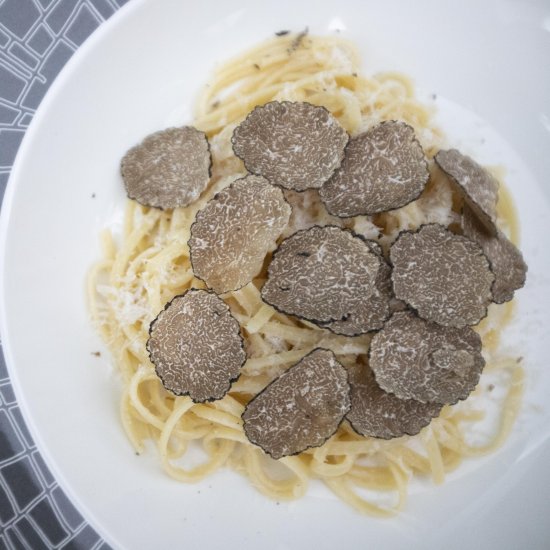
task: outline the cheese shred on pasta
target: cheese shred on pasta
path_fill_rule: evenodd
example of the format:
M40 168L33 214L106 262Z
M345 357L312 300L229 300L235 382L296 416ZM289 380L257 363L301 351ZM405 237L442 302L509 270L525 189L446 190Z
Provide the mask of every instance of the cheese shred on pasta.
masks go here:
M216 193L246 173L242 162L233 155L230 140L234 128L255 106L273 100L305 101L326 107L352 136L383 120L398 119L411 124L430 159L444 143L442 133L432 124L432 111L416 99L411 81L399 73L385 73L366 78L360 75L360 59L352 44L339 38L287 35L267 42L220 66L200 96L193 125L208 134L213 158L212 182L197 202L185 208L163 211L128 201L121 236L104 229L101 235L103 258L92 268L88 283L90 310L121 374L123 388L120 406L121 422L136 452L143 452L147 441L155 441L163 468L173 478L187 483L200 481L222 467L230 467L245 475L256 489L276 500L295 499L305 494L312 479L318 479L344 501L364 513L380 517L391 516L404 507L411 478L418 476L442 484L447 473L453 470L466 458L492 452L505 440L517 415L523 387L523 372L517 359L498 355L499 334L512 315L512 305L490 306L488 317L476 328L483 338L487 365L478 387L467 401L448 407L418 435L386 441L357 435L346 422L323 446L275 462L247 440L240 420L246 403L279 374L317 347L329 348L344 365L350 365L369 352L370 334L348 339L279 313L261 301L260 289L266 277L264 272L243 288L222 296L241 325L248 358L236 383L222 400L197 405L187 397L177 397L163 388L146 351L149 324L169 300L190 288L205 288L192 272L187 242L195 215ZM377 236L383 247L387 247L402 229L413 229L428 221L449 225L460 220L455 208L458 200L448 183L434 172L428 187L419 199L400 209L372 217L360 216L345 221L328 215L315 192L285 193L294 210L284 236L315 224L335 224L371 238ZM509 197L501 185L498 222L511 239L517 241L517 223ZM189 464L185 454L200 447L205 458L200 464ZM486 435L473 443L471 436L480 426Z

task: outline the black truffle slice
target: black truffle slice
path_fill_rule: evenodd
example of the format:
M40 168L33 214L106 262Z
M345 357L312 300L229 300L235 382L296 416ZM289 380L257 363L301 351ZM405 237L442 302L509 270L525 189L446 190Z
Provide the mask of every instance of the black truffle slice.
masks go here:
M526 280L527 266L520 251L514 245L499 229L494 237L488 233L483 225L469 207L465 206L463 210L462 227L465 235L479 244L490 262L492 271L496 277L492 287L493 301L500 304L511 300L514 295L514 291L524 286Z
M158 375L166 389L177 395L189 395L194 402L202 402L220 399L229 391L232 382L238 378L240 369L246 359L239 323L232 315L228 307L221 299L211 292L194 289L176 297L166 305L164 309L151 324L147 348Z
M349 139L348 134L325 108L315 106L305 102L274 102L255 108L235 130L232 139L233 149L236 155L242 159L248 171L266 177L272 184L298 191L303 191L310 188L319 188L333 173L341 163L344 156L344 149Z
M403 231L390 248L390 260L393 265L392 279L395 296L416 310L422 318L447 326L462 327L476 324L485 316L492 297L491 289L494 279L489 262L479 245L468 238L454 234L439 224L423 225L417 232Z
M199 211L192 226L189 244L192 265L195 276L201 279L218 294L241 288L249 282L260 272L267 253L276 247L276 241L289 221L291 208L285 199L282 190L271 185L261 176L248 176L236 181L220 192Z
M315 227L299 231L282 242L274 254L268 270L268 278L261 291L263 300L282 312L293 315L318 323L326 323L336 321L344 321L374 294L381 260L364 240L348 231L334 226Z
M423 403L432 402L443 404L453 404L466 398L477 384L485 363L481 353L481 337L470 327L459 328L442 326L423 320L411 312L400 312L393 315L381 331L374 336L371 342L369 362L380 387L402 399L414 399Z
M428 164L420 143L416 140L413 128L404 122L396 121L387 121L379 124L362 134L350 140L341 166L323 186L320 191L321 198L330 213L337 216L346 217L383 212L401 207L418 198L428 182L429 176Z
M455 149L439 151L435 157L435 163L457 184L457 188L461 193L467 203L491 235L495 235L497 230L496 225L496 205L498 198L498 182L490 173L468 156L464 155Z
M317 348L276 379L248 403L242 416L246 436L254 444L258 445L268 454L275 459L299 453L309 448L320 446L335 433L350 408L350 390L347 371L336 359L331 351Z
M349 336L353 336L380 329L391 314L391 307L393 296L391 280L391 268L382 255L381 248L378 243L368 240L366 242L374 253L376 253L380 260L379 268L372 294L368 299L360 301L355 309L349 313L345 320L337 321L325 324L318 323L323 327L328 329L337 334Z
M377 383L370 367L365 362L359 362L349 369L351 392L351 408L346 417L355 431L361 435L385 439L390 439L406 435L414 435L430 423L433 418L439 415L443 405L436 403L422 403L413 399L401 399L381 389Z
M129 150L121 161L121 171L128 197L144 205L165 209L187 206L195 201L206 187L210 176L211 158L208 141L204 133L192 127L185 126L180 128L170 128L150 135L144 139L142 143Z

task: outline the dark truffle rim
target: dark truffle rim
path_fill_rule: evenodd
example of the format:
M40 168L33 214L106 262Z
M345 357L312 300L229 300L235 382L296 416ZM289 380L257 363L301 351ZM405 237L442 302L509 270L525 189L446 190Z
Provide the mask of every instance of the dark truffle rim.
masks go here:
M522 251L497 227L495 235L488 234L488 238L495 240L503 240L512 245L520 255L524 268L522 280L522 284L513 290L512 289L510 298L503 300L495 298L494 292L494 288L497 282L497 276L493 267L495 264L484 251L485 254L489 262L490 268L493 273L495 278L491 286L492 298L493 303L500 305L509 302L513 300L516 292L524 287L527 280L528 266L524 259ZM462 236L475 242L483 249L483 246L476 239L469 236L464 232L464 223L465 217L463 208L461 216L461 222ZM471 210L471 215L485 228L481 221L480 221L471 207L467 206Z
M345 420L347 415L351 409L351 386L349 380L349 374L347 369L336 357L336 356L332 350L320 347L316 347L310 351L299 360L274 379L250 400L246 405L240 418L243 419L243 430L249 442L262 449L263 452L275 460L279 460L291 456L296 456L310 449L320 447L326 443L338 430ZM271 453L259 444L253 441L250 438L246 429L247 422L242 418L248 409L249 405L257 398L261 395L272 385L293 368L300 364L305 359L317 351L326 351L331 353L334 360L345 372L346 379L348 386L349 405L346 412L343 415L335 430L321 443L318 445L312 445L307 447L300 451L277 458L273 457Z
M119 163L120 171L127 197L131 200L135 200L139 204L143 206L163 211L170 211L179 208L185 208L196 202L194 201L185 205L181 205L173 207L169 207L165 208L161 206L156 206L143 203L135 197L131 196L129 192L123 174L122 176L124 158L132 151L140 147L150 137L169 130L177 130L185 128L191 128L202 134L206 142L209 161L208 170L208 180L204 188L199 195L200 196L207 187L212 175L213 162L211 150L211 145L206 133L193 126L187 125L179 127L169 127L152 133L143 138L141 142L127 150Z
M372 371L377 385L385 392L403 400L412 399L423 404L434 404L441 405L442 407L447 405L451 406L456 404L460 401L466 400L472 393L479 383L479 379L486 365L486 361L482 354L483 346L483 342L480 335L470 326L458 327L447 327L421 317L416 310L412 309L394 312L391 317L398 314L404 314L409 313L418 319L426 323L430 323L437 326L445 328L450 328L458 330L469 329L479 338L480 348L478 354L483 364L481 367L478 379L473 389L464 397L458 397L453 403L441 403L438 401L428 401L424 402L414 398L403 398L392 392L388 391L381 386L377 378L375 370L370 365L371 361L372 341L367 352L367 359L369 367ZM417 435L415 434L405 434L408 435Z
M491 263L481 247L478 243L464 235L459 235L451 231L444 225L436 223L425 223L427 224L422 224L415 230L407 229L400 231L396 238L390 246L389 250L388 261L393 269L390 277L394 296L405 303L409 310L413 311L418 317L427 321L446 327L461 328L477 326L481 321L487 317L490 304L493 303L492 289L495 275L491 267ZM491 300L484 309L484 313L475 324L463 325L458 326L452 325L443 325L432 320L422 317L418 311L418 309L411 305L407 300L397 297L394 286L394 271L395 266L391 259L391 249L400 239L404 234L411 233L411 234L418 233L425 227L429 227L430 226L437 226L446 230L449 234L473 243L478 247L482 255L488 263L489 270L493 275L493 281L490 288Z
M233 315L229 307L217 294L210 290L190 288L182 293L175 296L165 304L163 308L151 322L148 331L148 338L146 344L146 350L149 356L149 360L154 367L155 373L160 380L164 388L173 395L180 396L188 396L195 403L207 403L217 401L223 399L231 389L232 385L239 379L242 373L241 370L248 358L242 334L241 325ZM177 393L166 387L164 380L158 371L158 367L152 359L149 344L154 326L162 313L165 312L176 299L185 297L187 293L197 292L210 294L216 296L223 303L232 319L237 323L239 329L237 333L241 342L241 348L244 353L244 359L239 367L239 371L236 376L229 379L227 390L223 394L221 397L215 397L207 398L201 401L193 399L188 392L181 392Z
M348 219L360 216L374 215L398 210L405 207L420 198L430 180L431 176L429 168L430 165L423 147L417 137L414 128L406 122L396 119L391 119L377 123L362 133L352 137L350 139L346 145L344 152L344 158L347 149L351 142L367 134L378 127L388 123L399 123L411 129L413 133L412 143L416 142L422 151L424 164L426 170L427 176L422 188L412 199L399 206L380 210L370 211L366 211L350 215L342 215L334 213L325 201L321 192L325 184L329 182L341 168L341 165L335 170L331 176L319 189L319 195L322 203L330 214L341 219Z
M193 226L199 221L199 217L207 206L213 201L218 200L219 195L224 191L234 186L238 182L245 180L249 177L261 177L272 187L273 187L265 177L255 174L250 173L245 176L238 178L233 181L226 187L218 192L199 210L197 212L194 220L190 226L189 231L189 238L187 242L189 250L189 257L193 274L197 279L201 281L214 293L219 296L223 295L230 292L235 292L243 288L252 282L253 279L242 285L240 287L228 290L218 293L213 290L203 278L198 276L195 272L195 269L193 263L193 250L190 244L191 239L193 235ZM290 208L290 214L291 216L293 211L292 207L281 188L274 186L280 190L284 201ZM280 239L280 234L279 236L276 240Z
M375 332L381 329L374 329L363 332L359 332L353 335L343 335L335 332L323 325L341 321L341 319L332 319L328 321L320 321L308 318L298 314L289 313L284 311L275 305L266 300L263 294L263 289L269 278L272 263L276 255L280 251L282 243L300 233L307 232L314 228L335 228L347 233L367 244L369 240L363 236L356 233L349 229L330 224L326 225L321 225L315 224L308 228L299 230L286 237L278 246L273 253L271 261L267 271L268 276L260 291L262 301L275 309L279 313L296 318L296 319L310 322L322 329L329 330L335 334L351 337L358 336L372 332ZM369 250L381 261L387 261L369 245ZM392 285L392 292L393 290L393 283Z
M495 219L494 221L478 204L459 181L442 167L437 157L442 152L449 152L454 150L462 156L468 159L477 165L492 178L495 179L486 169L469 156L462 153L457 149L452 148L450 149L440 149L434 156L434 162L438 167L455 185L455 186L464 199L476 217L489 232L491 236L495 236L498 230Z
M351 138L349 133L343 127L336 118L326 107L315 105L306 101L279 101L273 100L264 104L255 106L239 124L235 128L232 133L231 142L232 148L234 155L242 161L247 171L252 174L264 177L270 184L283 189L300 193L314 189L318 191L334 174L336 170L340 167L345 155L345 149L349 143ZM345 145L340 154L340 162L322 184L318 187L310 187L298 190L291 187L287 187L278 182L272 181L263 174L253 171L247 164L244 158L237 154L235 150L235 134L238 128L249 119L250 116L257 110L262 109L271 104L279 104L283 105L288 104L306 104L317 109L324 110L328 115L332 117L347 136L347 140Z

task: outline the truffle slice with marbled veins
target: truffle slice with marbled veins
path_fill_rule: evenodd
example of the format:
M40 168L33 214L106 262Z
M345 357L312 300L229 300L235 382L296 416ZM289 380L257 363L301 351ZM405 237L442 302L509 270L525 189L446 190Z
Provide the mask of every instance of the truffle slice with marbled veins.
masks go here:
M363 239L346 230L333 226L315 226L310 229L299 231L282 242L274 254L268 270L268 278L261 291L263 300L282 312L318 323L326 323L336 321L345 321L352 313L357 311L361 303L368 300L376 290L376 284L381 262L379 257Z
M317 348L277 378L249 402L242 416L246 436L252 443L261 447L267 454L276 459L299 453L309 448L320 446L335 433L350 407L350 390L347 371L336 359L331 351Z
M351 392L351 408L346 417L355 431L361 435L385 439L390 439L406 435L414 435L430 423L433 418L439 415L443 405L436 403L422 403L413 399L402 399L381 389L375 379L373 372L366 362L360 360L348 370L350 378Z
M381 247L374 241L367 240L366 242L373 252L377 254L380 260L379 268L372 294L365 300L358 301L356 308L343 320L319 325L328 329L337 334L348 336L356 336L368 332L380 329L391 314L391 306L393 298L393 294L391 280L391 268L382 255Z
M417 317L413 312L399 312L394 315L372 339L369 355L369 363L380 387L402 399L414 399L423 403L432 402L443 404L453 404L460 400L466 399L477 384L485 363L481 353L481 337L471 328L444 327Z
M147 348L151 361L155 366L156 372L166 389L177 395L189 395L194 402L202 402L220 399L229 391L232 382L238 378L240 370L246 359L239 323L232 315L227 305L216 294L203 290L192 289L182 295L176 296L164 309L151 324Z
M464 235L478 243L489 260L495 279L492 287L493 301L500 304L512 300L515 291L524 286L526 280L527 266L520 251L515 246L499 229L494 237L489 234L469 207L465 206L463 210L462 225Z
M496 206L498 198L498 181L484 168L468 156L464 155L454 148L450 150L442 150L437 153L434 160L441 169L457 184L457 188L464 197L466 203L482 223L491 235L495 235L497 231L496 224Z
M375 126L366 132L351 139L347 147L342 165L320 190L320 196L331 214L342 217L346 217L383 212L404 206L417 198L425 188L429 178L428 165L420 143L416 140L413 128L402 121L385 121Z
M396 298L403 300L423 318L447 326L461 327L477 324L487 313L487 308L492 299L491 289L494 279L489 262L479 245L468 238L454 234L440 224L427 224L415 232L407 231L402 232L390 248L390 260L393 266L392 277L393 287Z
M218 294L241 288L248 283L260 272L267 253L276 248L276 241L289 221L291 208L285 199L282 190L269 184L264 178L251 175L236 181L220 192L199 211L191 228L191 236L189 242L191 261L195 276L201 279Z
M192 127L185 126L180 128L171 128L154 133L145 138L142 143L129 150L121 161L121 171L128 197L144 205L165 209L187 206L197 200L209 181L211 162L211 158L208 141L204 133Z
M344 149L349 139L348 134L331 114L324 107L320 107L304 102L273 101L263 106L256 107L234 131L232 139L233 150L238 157L242 159L248 171L266 177L272 184L298 191L320 187L340 165L344 156Z

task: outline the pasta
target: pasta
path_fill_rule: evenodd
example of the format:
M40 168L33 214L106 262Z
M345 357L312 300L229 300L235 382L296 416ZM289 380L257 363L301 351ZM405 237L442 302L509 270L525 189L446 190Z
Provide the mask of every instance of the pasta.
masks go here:
M168 474L181 482L197 482L226 465L243 474L258 490L276 500L295 499L305 494L311 479L319 479L342 500L364 513L382 517L397 513L405 505L409 481L415 476L427 476L439 483L466 458L494 451L509 434L521 402L523 372L517 359L498 355L499 334L512 315L513 305L491 306L489 315L477 328L482 337L488 365L477 389L467 401L445 409L417 436L384 441L357 435L346 422L323 446L275 461L247 441L240 418L246 403L280 373L319 346L332 350L343 365L349 365L368 352L371 335L349 338L329 333L306 321L300 321L280 313L261 301L259 290L266 274L262 273L242 289L222 295L242 327L248 359L237 382L222 400L197 405L187 397L176 397L164 389L146 352L149 324L168 301L190 288L205 288L192 272L187 242L196 212L216 193L246 173L242 162L233 155L230 140L233 129L254 106L273 100L305 101L328 108L352 136L380 121L399 118L412 126L430 159L444 140L442 132L432 123L432 111L416 99L411 81L399 74L387 73L368 77L360 76L360 59L353 45L339 37L314 37L301 34L277 37L220 66L200 95L193 124L209 136L213 160L212 182L196 203L166 212L128 201L121 236L104 229L101 235L103 257L90 272L88 287L91 314L118 367L123 385L120 409L122 424L136 452L143 453L147 439L155 441L162 465ZM453 207L457 199L447 182L432 174L431 182L419 199L401 209L371 217L361 216L342 221L329 215L313 192L285 193L294 210L284 236L316 223L341 225L369 238L381 233L380 244L386 248L400 231L433 221L449 225L459 220ZM504 397L496 401L500 412L491 431L480 444L468 441L471 428L482 425L490 388L484 379L496 375ZM510 199L502 187L498 223L517 242L518 228ZM186 452L199 446L206 456L200 465L187 465Z

